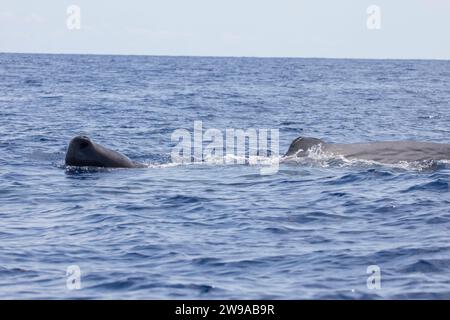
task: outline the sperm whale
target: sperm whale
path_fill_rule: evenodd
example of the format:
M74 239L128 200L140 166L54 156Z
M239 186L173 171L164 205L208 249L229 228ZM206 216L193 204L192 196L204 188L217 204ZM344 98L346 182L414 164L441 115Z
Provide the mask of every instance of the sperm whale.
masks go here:
M300 157L307 156L312 147L320 147L323 152L352 159L370 160L388 164L394 164L404 161L411 162L416 161L439 160L450 160L450 144L430 142L404 141L393 141L375 142L359 143L339 144L327 143L321 139L308 137L299 137L292 142L285 156L295 156Z
M88 136L75 136L70 142L66 153L65 162L66 166L88 166L114 168L136 168L145 167L145 165L134 162L124 155L93 142Z

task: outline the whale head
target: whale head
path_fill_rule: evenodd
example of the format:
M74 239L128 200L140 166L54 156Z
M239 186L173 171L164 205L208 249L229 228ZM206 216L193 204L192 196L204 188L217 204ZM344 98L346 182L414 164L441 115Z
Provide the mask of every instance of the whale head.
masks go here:
M324 144L324 141L320 139L316 138L306 137L299 137L292 142L287 152L284 156L289 156L293 155L300 156L305 156L307 155L307 151L312 148L312 147L320 144Z
M69 166L77 166L82 167L86 166L101 167L124 168L132 168L138 166L125 156L115 151L106 148L93 142L89 137L82 135L75 137L70 141L65 158L65 164Z
M99 157L93 143L89 137L85 136L75 136L70 142L67 151L66 155L65 160L66 165L73 166L92 166L103 167L104 165L99 161Z

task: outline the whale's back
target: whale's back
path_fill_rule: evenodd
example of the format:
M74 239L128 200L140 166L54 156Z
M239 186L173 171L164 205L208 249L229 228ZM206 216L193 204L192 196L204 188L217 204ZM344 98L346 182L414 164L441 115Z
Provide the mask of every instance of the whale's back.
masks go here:
M415 161L440 160L450 160L450 145L446 144L429 142L401 141L387 141L385 142L359 143L345 144L327 144L324 149L326 151L338 155L342 155L347 158L352 159L358 159L375 161L383 163L396 163L404 161L410 162Z

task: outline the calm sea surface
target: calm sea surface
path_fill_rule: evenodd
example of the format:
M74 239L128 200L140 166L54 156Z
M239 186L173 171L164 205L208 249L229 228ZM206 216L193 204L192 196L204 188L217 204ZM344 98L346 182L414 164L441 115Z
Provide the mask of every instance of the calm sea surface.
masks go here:
M204 128L226 129L269 128L280 129L280 153L286 151L291 141L301 135L323 138L329 142L350 142L409 139L450 143L450 61L430 61L216 58L0 54L0 298L90 298L94 299L169 298L191 299L242 298L249 299L352 298L450 298L450 168L448 164L384 166L380 164L312 159L298 163L281 163L279 172L273 175L259 175L259 166L207 164L172 165L170 155L173 145L171 134L177 129L193 130L194 121L201 120ZM71 170L64 167L64 155L69 139L80 133L88 134L93 140L148 164L149 169ZM377 265L381 271L381 289L368 289L367 267ZM66 274L68 266L78 266L81 272L81 290L70 290L70 277Z

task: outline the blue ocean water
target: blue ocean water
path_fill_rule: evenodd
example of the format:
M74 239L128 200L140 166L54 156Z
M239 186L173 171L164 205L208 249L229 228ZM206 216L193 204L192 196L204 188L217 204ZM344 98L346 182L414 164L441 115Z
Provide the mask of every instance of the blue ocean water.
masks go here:
M450 298L450 202L449 187L450 167L444 163L424 167L407 164L398 167L367 163L346 163L315 160L304 163L281 163L279 173L260 176L258 167L250 165L170 165L171 133L180 128L192 130L194 121L202 120L204 128L275 128L280 130L280 152L285 152L293 139L301 135L322 138L329 142L349 142L409 139L450 143L450 61L342 60L300 59L0 54L0 298L170 299L265 298L299 299L308 298L329 299ZM64 167L64 154L70 138L81 133L88 134L93 140L150 165L143 169L69 170ZM81 290L69 290L67 268L74 265L81 269ZM381 288L369 289L367 267L376 264L381 272Z

